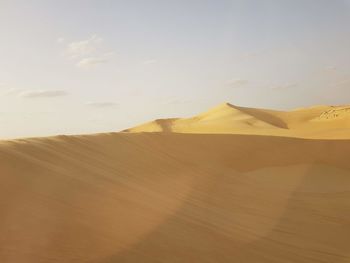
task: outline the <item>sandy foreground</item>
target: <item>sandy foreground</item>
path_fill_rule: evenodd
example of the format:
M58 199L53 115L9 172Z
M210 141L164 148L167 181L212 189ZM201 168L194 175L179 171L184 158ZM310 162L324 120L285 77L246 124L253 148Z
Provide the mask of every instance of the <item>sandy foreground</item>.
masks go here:
M0 263L80 262L95 263L132 262L315 262L335 263L350 262L350 107L343 106L335 107L322 106L286 112L245 108L223 104L193 118L158 120L118 133L25 139L0 142Z

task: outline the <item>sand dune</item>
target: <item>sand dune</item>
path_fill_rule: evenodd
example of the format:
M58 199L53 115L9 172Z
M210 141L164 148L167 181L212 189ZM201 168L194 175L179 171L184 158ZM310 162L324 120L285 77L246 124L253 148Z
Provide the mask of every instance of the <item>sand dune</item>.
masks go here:
M287 112L245 108L225 104L190 119L160 120L119 133L27 139L0 142L0 263L81 262L97 263L132 262L333 262L350 262L350 140L340 138L347 136L349 121L346 110L340 114L324 106Z
M227 103L223 103L202 114L190 118L178 119L165 119L153 121L124 131L127 132L171 132L184 133L247 134L266 135L305 138L322 139L326 138L343 139L350 139L350 106L320 106L290 111L280 111L240 107Z

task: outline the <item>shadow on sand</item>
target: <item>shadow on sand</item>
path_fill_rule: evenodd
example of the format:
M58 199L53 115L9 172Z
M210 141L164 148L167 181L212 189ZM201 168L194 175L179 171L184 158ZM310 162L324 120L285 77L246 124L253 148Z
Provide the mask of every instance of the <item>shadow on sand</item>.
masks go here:
M349 216L350 203L343 200L350 198L350 192L324 191L314 190L313 185L317 179L321 168L316 164L310 166L298 184L289 195L281 214L274 219L273 227L262 236L257 236L256 240L243 243L231 235L226 235L210 225L210 221L202 221L200 217L194 218L190 216L194 209L201 210L200 214L210 218L216 216L214 210L196 206L194 201L202 199L197 190L193 190L179 210L151 233L130 248L103 260L98 263L129 262L239 262L259 263L266 262L308 262L342 263L350 261L349 251L350 247L350 224L346 217L346 210ZM201 201L206 203L207 199L224 191L222 184L208 186L206 197ZM215 180L227 180L227 175L215 174ZM236 207L231 204L226 207L234 212ZM329 179L329 184L333 184L329 173ZM243 227L232 225L232 228ZM254 195L251 200L254 202Z

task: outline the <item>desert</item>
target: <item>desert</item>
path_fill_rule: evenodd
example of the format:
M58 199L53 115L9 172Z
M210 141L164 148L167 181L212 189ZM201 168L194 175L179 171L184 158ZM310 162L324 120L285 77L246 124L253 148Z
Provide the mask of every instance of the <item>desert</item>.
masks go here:
M350 0L73 0L0 0L0 263L350 263Z
M321 106L285 112L238 107L225 102L202 114L184 119L159 120L118 132L88 135L44 137L0 141L1 184L0 189L0 262L7 262L191 262L349 262L350 212L349 116L344 107ZM334 109L340 109L344 113L334 116Z

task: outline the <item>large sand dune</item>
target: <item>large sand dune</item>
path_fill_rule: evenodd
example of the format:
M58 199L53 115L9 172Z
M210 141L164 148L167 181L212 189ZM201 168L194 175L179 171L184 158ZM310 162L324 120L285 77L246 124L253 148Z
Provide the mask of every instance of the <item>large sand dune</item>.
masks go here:
M235 106L228 103L224 103L215 107L204 113L191 118L179 119L161 119L154 121L126 130L126 132L175 132L179 133L238 134L247 134L266 135L324 139L325 138L350 139L350 106L318 106L310 108L298 109L291 111L280 111L261 109L248 108Z
M191 119L160 120L131 129L127 132L90 135L26 139L0 142L0 263L76 262L99 263L128 262L269 262L328 262L337 263L350 262L350 161L349 119L346 107L319 107L295 110L291 113L238 107L225 104ZM137 131L160 131L147 133Z

